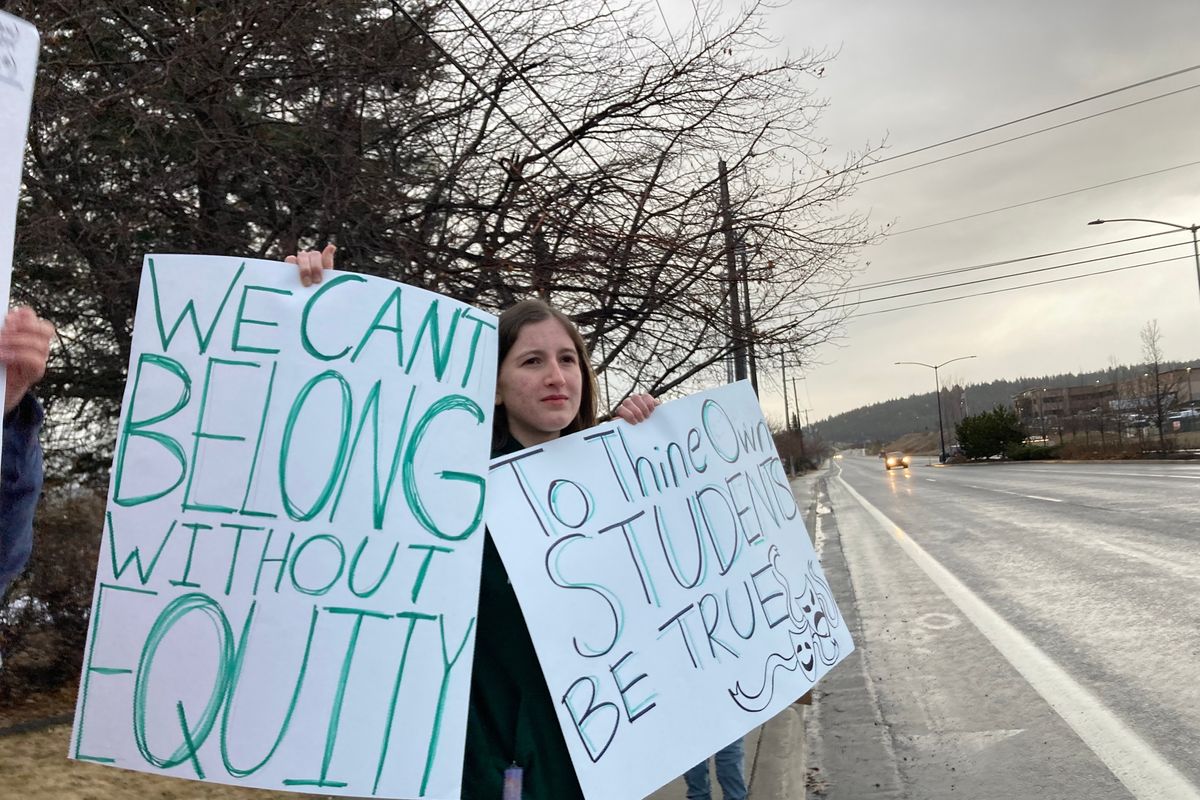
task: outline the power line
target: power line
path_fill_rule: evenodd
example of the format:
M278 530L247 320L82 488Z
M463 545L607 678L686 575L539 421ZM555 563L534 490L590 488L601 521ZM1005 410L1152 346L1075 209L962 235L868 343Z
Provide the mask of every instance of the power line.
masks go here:
M602 5L615 22L618 31L621 35L627 50L633 58L634 62L641 62L637 54L633 49L629 37L617 18L615 13L609 4L608 0L601 0Z
M1162 169L1148 172L1057 194L1005 206L955 218L897 231L889 231L885 236L896 236L963 221L1055 199L1110 186L1130 181L1198 165L1200 161L1193 161Z
M1042 273L1080 265L1100 262L1123 257L1178 247L1188 244L1190 242L1183 241L1172 244L1070 262L1054 265L950 284L857 301L855 305L861 305L957 288L989 282Z
M1119 272L1160 264L1192 259L1191 255L1147 262L1060 278L964 295L874 311L850 314L847 318L856 318L933 305L961 300L1065 282L1074 280Z
M510 58L487 30L467 7L462 0L454 0L455 4L464 12L471 22L483 35L501 57L514 71L519 80L526 85L537 99L546 109L552 117L563 129L571 141L577 144L590 161L600 170L603 177L611 179L607 174L603 167L587 149L579 135L566 124L551 105L525 76L523 70Z
M1023 139L1116 112L1199 88L1200 83L1137 101L1057 124L943 157L859 180L860 184L894 176L924 167L933 165Z
M668 39L671 43L676 55L676 59L681 57L678 44L676 43L664 10L660 0L655 0L655 2L665 27Z
M708 43L704 28L703 22L701 18L700 11L696 0L691 0L692 5L696 22L696 29L701 38L703 45L707 47Z
M469 70L456 59L396 0L392 0L392 5L395 10L405 17L406 21L420 32L476 89L534 148L537 152L567 180L574 180L533 137L495 100Z
M410 14L403 8L397 0L392 0L392 6L399 13L417 30L450 62L493 108L503 116L507 122L529 142L539 155L563 177L572 184L575 180L533 136L526 131L482 85L469 70L465 67L427 30Z
M994 131L1092 101L1200 69L1200 64L1198 64L1104 92L1009 121L911 150L872 162L871 167L888 162Z
M1149 238L1169 235L1176 232L1168 230L1055 251L989 262L980 264L942 270L901 278L890 279L873 283L848 286L838 290L813 294L814 298L832 297L859 291L864 291L939 277L965 273L974 271L1076 252Z

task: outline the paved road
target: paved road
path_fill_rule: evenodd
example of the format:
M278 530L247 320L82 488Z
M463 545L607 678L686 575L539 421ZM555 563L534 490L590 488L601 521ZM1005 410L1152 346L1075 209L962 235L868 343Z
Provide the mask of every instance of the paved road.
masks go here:
M878 458L849 456L833 461L827 483L829 511L817 525L825 565L861 651L822 683L808 724L813 782L831 800L858 798L1047 798L1103 800L1110 798L1200 798L1200 579L1200 462L1029 464L944 467L916 464L908 471L885 472Z

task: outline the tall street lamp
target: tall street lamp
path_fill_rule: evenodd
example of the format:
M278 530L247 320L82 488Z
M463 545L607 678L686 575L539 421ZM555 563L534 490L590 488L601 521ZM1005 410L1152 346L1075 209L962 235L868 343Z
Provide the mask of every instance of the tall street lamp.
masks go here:
M938 377L938 369L956 361L977 358L974 354L948 360L935 365L928 364L921 362L904 361L900 362L894 362L894 365L917 365L929 368L934 371L935 383L935 392L937 403L940 445L940 463L945 463L948 457L945 444L940 393L940 383Z
M1099 225L1112 222L1141 222L1162 225L1179 230L1189 231L1192 237L1198 287L1200 289L1200 245L1197 241L1197 232L1200 226L1196 224L1190 225L1184 225L1160 220L1140 218L1119 218L1115 219L1097 219L1087 223L1089 225Z

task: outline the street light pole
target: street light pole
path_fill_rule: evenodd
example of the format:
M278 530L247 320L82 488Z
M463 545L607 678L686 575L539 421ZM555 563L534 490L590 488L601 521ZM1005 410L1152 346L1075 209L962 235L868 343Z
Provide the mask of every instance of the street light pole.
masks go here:
M935 383L935 393L937 404L940 446L940 463L945 463L948 457L945 444L940 391L940 383L938 377L938 369L956 361L977 358L974 354L948 360L936 365L928 364L921 362L906 361L894 362L894 365L917 365L929 368L934 371Z
M1179 230L1189 231L1192 237L1198 289L1200 289L1200 244L1197 239L1197 232L1200 226L1196 224L1190 225L1184 225L1160 220L1140 218L1119 218L1115 219L1097 219L1086 223L1090 225L1099 225L1114 222L1141 222L1166 226Z

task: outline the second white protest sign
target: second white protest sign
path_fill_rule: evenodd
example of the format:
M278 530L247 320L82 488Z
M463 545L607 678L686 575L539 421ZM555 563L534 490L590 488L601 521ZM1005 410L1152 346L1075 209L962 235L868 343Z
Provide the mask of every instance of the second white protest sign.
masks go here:
M664 404L643 424L612 423L492 461L487 498L487 522L521 603L584 794L593 799L644 796L793 703L854 647L821 570L756 398L744 382Z

